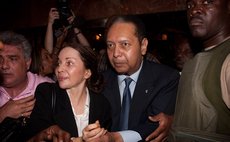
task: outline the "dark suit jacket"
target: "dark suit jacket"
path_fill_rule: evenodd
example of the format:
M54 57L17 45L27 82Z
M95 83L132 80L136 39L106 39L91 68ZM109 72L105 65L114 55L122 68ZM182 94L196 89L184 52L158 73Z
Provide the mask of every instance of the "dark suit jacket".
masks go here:
M31 116L29 124L25 131L26 135L28 135L27 138L28 138L34 135L44 129L52 125L56 124L63 129L71 134L71 136L78 136L77 126L76 125L73 112L71 106L69 98L65 90L59 88L57 84L51 83L41 83L37 88L35 94L36 100L34 108L32 113ZM110 130L111 120L110 110L110 105L107 99L101 94L94 94L94 93L90 91L89 94L90 94L89 123L93 123L97 120L99 120L101 127L103 127L109 130ZM52 99L52 91L54 86L55 86L56 98L55 111L53 111L51 103Z
M131 102L129 118L129 130L134 130L138 132L144 140L151 132L153 132L157 127L159 123L154 123L149 121L148 116L157 114L163 112L170 115L174 113L178 83L179 79L179 73L175 70L171 68L164 65L153 63L155 62L144 61L143 66L140 72L134 92L133 97ZM103 93L109 101L112 109L112 131L117 131L118 129L120 116L121 106L121 102L118 83L116 71L108 70L104 75L106 83L105 89L104 89Z

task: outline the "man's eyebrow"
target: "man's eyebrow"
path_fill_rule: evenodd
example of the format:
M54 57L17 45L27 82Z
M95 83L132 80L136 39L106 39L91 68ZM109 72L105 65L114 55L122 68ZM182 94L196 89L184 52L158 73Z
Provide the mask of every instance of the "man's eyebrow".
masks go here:
M7 58L18 58L20 56L16 55L6 55Z

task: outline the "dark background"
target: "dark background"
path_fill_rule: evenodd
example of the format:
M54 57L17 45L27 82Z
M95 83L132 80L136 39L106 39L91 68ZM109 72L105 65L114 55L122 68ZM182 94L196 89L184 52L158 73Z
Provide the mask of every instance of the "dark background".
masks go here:
M185 0L67 0L61 0L68 3L68 8L72 9L78 19L79 25L82 31L89 41L93 49L97 51L105 47L104 36L104 25L108 17L115 14L134 14L139 16L144 22L146 26L148 39L149 39L149 45L148 49L150 53L157 50L158 54L167 60L165 63L171 62L173 56L173 52L171 49L169 40L173 37L174 32L181 31L190 34L188 29L186 17L185 4ZM44 46L44 39L47 21L48 17L48 13L51 7L57 7L60 0L0 0L0 31L11 30L24 34L28 38L35 49L40 48ZM163 40L161 36L167 34L167 39ZM101 38L97 41L95 37L100 34Z

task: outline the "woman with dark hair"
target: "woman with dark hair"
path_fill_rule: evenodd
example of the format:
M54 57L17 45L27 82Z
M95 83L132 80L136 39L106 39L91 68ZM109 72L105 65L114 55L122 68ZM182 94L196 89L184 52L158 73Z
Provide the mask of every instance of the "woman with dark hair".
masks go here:
M36 49L32 51L32 62L30 67L30 71L34 73L38 74L45 77L45 76L49 77L54 80L56 80L56 78L54 72L55 66L54 61L51 54L44 48L41 48L37 49L36 51Z
M41 138L41 134L42 132L44 137L44 130L51 127L59 127L70 134L67 138L76 137L82 137L82 130L89 124L96 122L101 126L100 133L101 134L107 133L105 129L110 129L111 118L110 111L110 107L109 103L104 96L99 93L102 89L102 76L98 73L97 68L97 57L93 50L89 47L83 46L79 44L75 41L70 41L72 42L65 43L58 56L58 63L56 68L55 73L57 77L57 83L44 83L38 86L35 93L36 101L34 109L31 115L31 120L25 132L28 137L26 137L32 141L40 141L37 139ZM53 139L52 135L50 138L47 134L44 139L51 140Z

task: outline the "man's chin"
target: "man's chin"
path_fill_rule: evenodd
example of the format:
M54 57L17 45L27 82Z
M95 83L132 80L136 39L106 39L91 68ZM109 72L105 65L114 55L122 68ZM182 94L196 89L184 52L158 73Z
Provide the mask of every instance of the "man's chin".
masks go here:
M115 69L116 71L119 75L126 74L127 71L123 69Z
M7 79L5 79L1 80L1 86L7 87L8 88L12 88L10 87L14 86L15 82L14 80L10 80L9 78Z
M6 88L12 88L14 85L11 83L7 83L1 82L1 86L4 86Z
M191 30L191 32L193 36L194 37L200 39L205 36L206 33L204 29L195 29L195 28Z

